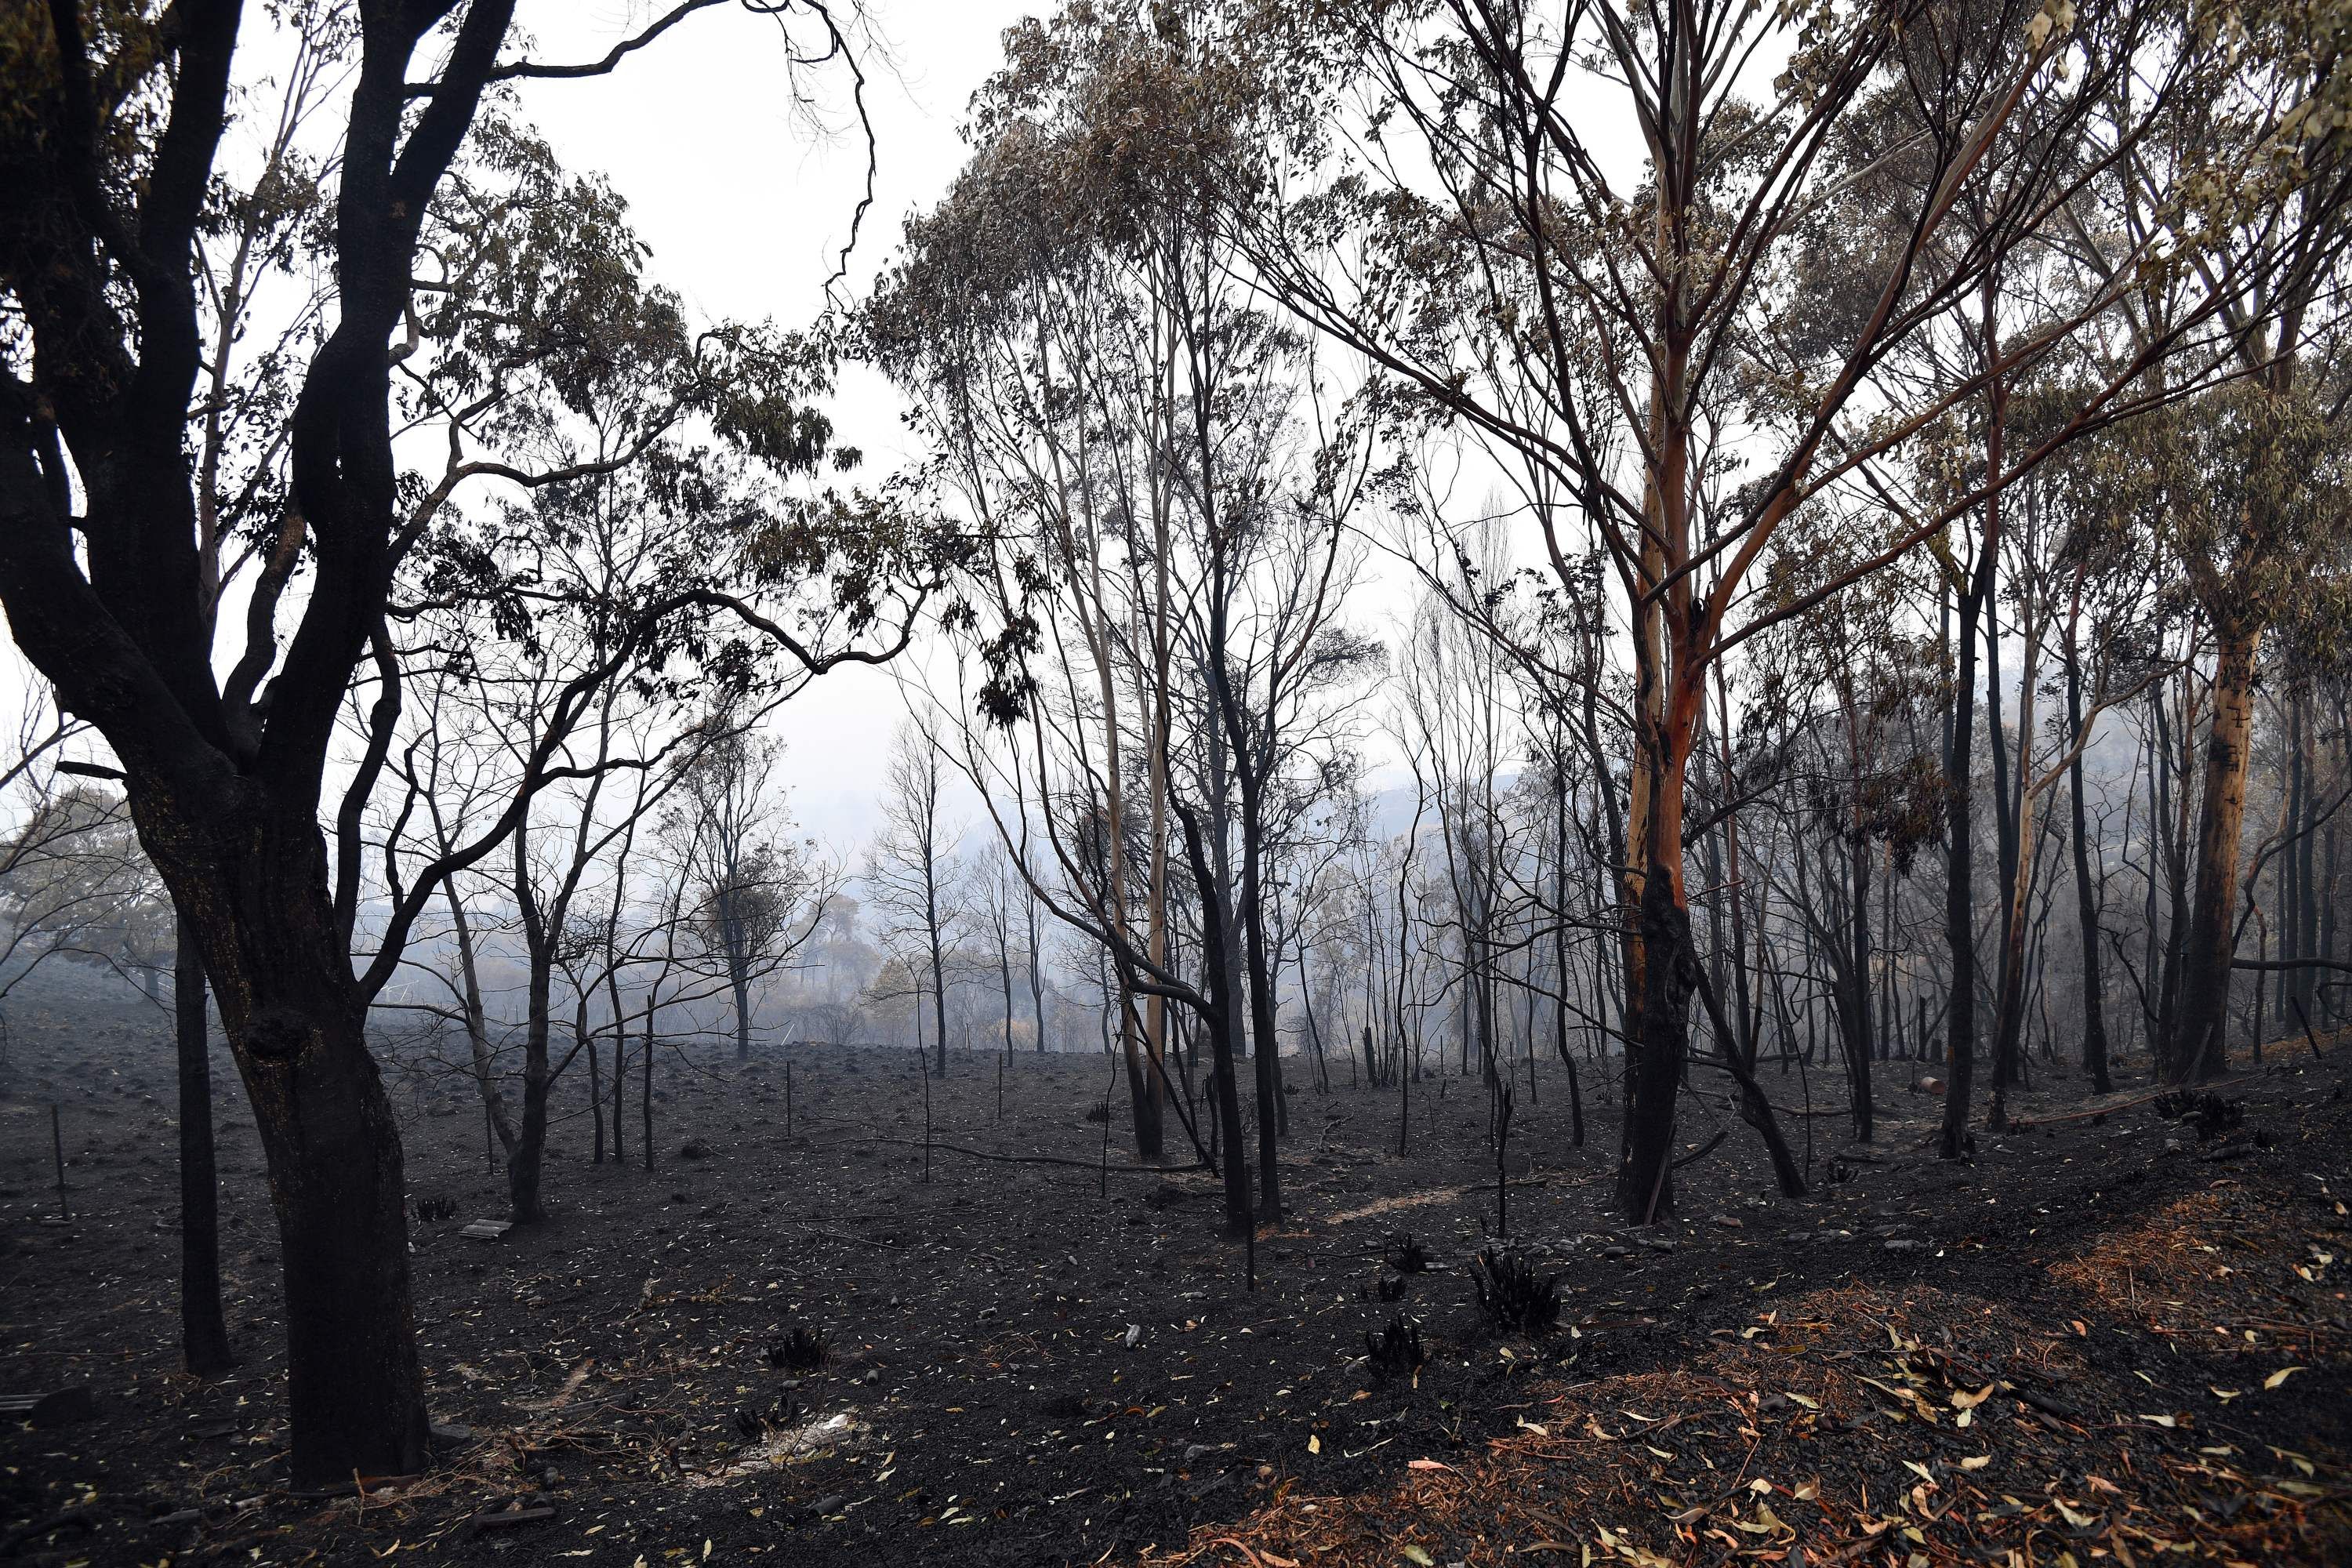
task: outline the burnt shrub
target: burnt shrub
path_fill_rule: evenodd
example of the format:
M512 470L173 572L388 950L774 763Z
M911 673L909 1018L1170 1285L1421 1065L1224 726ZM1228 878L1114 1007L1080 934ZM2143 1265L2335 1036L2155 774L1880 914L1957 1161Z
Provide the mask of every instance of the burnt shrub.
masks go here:
M1543 1333L1556 1326L1559 1310L1557 1278L1538 1275L1524 1254L1490 1248L1478 1253L1469 1267L1480 1306L1490 1320L1503 1331L1534 1335Z
M1426 1352L1418 1325L1396 1313L1384 1329L1366 1331L1365 1338L1370 1367L1377 1377L1410 1376L1426 1362Z
M764 1359L771 1367L799 1373L812 1372L825 1363L831 1353L829 1338L824 1330L796 1325L785 1333L770 1339L764 1348Z
M2200 1097L2189 1121L2200 1142L2209 1141L2237 1130L2243 1124L2244 1115L2242 1101L2226 1100L2217 1094L2208 1093Z
M1431 1262L1427 1251L1418 1240L1405 1233L1397 1233L1389 1239L1384 1247L1383 1258L1389 1268L1401 1275L1412 1275L1425 1272Z
M2151 1108L2161 1120L2186 1122L2201 1142L2238 1130L2244 1123L2243 1101L2229 1100L2210 1091L2200 1093L2184 1089L2158 1095L2150 1103Z

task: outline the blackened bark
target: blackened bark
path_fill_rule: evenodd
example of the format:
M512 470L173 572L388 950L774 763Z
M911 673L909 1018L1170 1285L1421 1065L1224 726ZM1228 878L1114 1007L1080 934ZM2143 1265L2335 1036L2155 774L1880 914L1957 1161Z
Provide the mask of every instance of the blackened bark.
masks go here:
M1721 1061L1740 1089L1739 1110L1742 1119L1757 1131L1765 1144L1783 1196L1804 1197L1809 1185L1779 1125L1774 1110L1741 1051L1738 1047L1731 1021L1725 1016L1719 995L1707 984L1705 970L1686 952L1690 979L1706 1007L1718 1044Z
M218 1252L218 1211L206 989L201 958L192 933L183 921L177 932L174 999L177 1050L182 1271L181 1314L184 1365L190 1373L202 1377L216 1375L236 1364L221 1307Z
M938 900L936 862L928 862L924 868L927 933L931 973L935 1026L935 1076L943 1079L948 1071L947 1026L944 996L944 959Z
M1566 749L1564 742L1555 749L1553 760L1553 811L1552 949L1554 977L1558 989L1554 1011L1555 1049L1568 1075L1570 1099L1572 1146L1580 1150L1586 1142L1579 1076L1570 1046L1568 1015L1569 976L1568 911L1568 833ZM1601 786L1605 794L1607 786L1604 776Z
M2226 1006L2231 986L2239 854L2252 714L2252 680L2259 635L2233 627L2222 629L2212 691L2212 708L2204 756L2204 786L2200 813L2195 885L2182 967L2183 976L2174 1033L2159 1042L2158 1075L2168 1084L2209 1079L2227 1070Z
M1282 1217L1278 1164L1278 1142L1281 1089L1278 1075L1279 1041L1276 1032L1272 978L1268 971L1258 837L1252 829L1258 814L1246 800L1248 785L1244 784L1243 907L1244 959L1248 968L1258 1147L1258 1198L1255 1211L1261 1222L1274 1223Z
M1998 855L1998 880L2005 922L1993 989L1996 996L1992 1082L1998 1110L1999 1092L2014 1082L2013 1022L2018 1013L2011 999L2019 994L2022 925L2009 918L2021 847L2018 821L2021 808L2012 793L2001 700L1999 610L1994 577L1989 575L1981 610L1986 647L1987 730ZM2030 756L2031 737L2020 736L2020 752ZM2016 788L2022 788L2026 764L2021 755Z
M2082 1065L2090 1077L2094 1094L2112 1092L2108 1044L2104 1019L2097 889L2090 862L2083 750L2078 747L2069 763L2072 849L2082 947L2083 1026ZM2070 617L2064 647L2070 733L2081 738L2083 726L2082 682L2074 621Z
M527 970L526 1015L520 1118L514 1141L506 1152L510 1218L517 1224L532 1224L544 1218L541 1192L552 1074L549 1059L554 940L530 885L528 847L529 821L519 822L512 837L514 860L513 890L522 926Z
M381 622L394 565L399 480L392 448L389 340L410 300L418 227L472 121L511 20L513 0L474 0L455 21L449 5L365 6L334 195L335 323L305 373L287 433L287 461L311 567L298 629L283 644L265 636L224 687L215 675L212 608L201 571L186 422L204 348L191 258L208 205L244 8L231 0L185 0L158 30L152 152L119 186L90 155L101 124L81 5L47 6L54 54L22 79L42 82L6 134L11 185L0 213L0 276L35 352L0 375L0 591L17 645L56 686L60 706L95 726L121 761L138 834L200 953L255 1112L280 1232L288 1347L291 1479L300 1488L416 1470L425 1456L426 1426L411 1303L402 1159L396 1126L365 1038L368 989L354 978L320 826L324 772L359 658ZM413 56L430 32L439 65L427 94L411 87ZM395 921L371 973L397 965L405 924Z
M653 1104L654 1060L656 1039L656 1022L658 1010L658 978L649 989L641 1049L642 1054L640 1091L641 1128L640 1142L644 1169L651 1173L656 1167Z
M593 1035L583 1030L580 1037L589 1072L589 1097L593 1126L593 1145L592 1163L601 1165L605 1160L606 1147L601 1055Z
M1235 999L1230 994L1229 933L1193 812L1181 806L1176 809L1198 885L1202 889L1203 993L1208 1004L1202 1014L1212 1048L1212 1088L1218 1131L1213 1148L1222 1163L1226 1240L1239 1240L1254 1235L1255 1216L1249 1164L1241 1132L1231 1025Z
M1977 966L1974 943L1972 889L1973 859L1971 775L1977 618L1991 587L1992 529L1989 525L1975 583L1959 598L1958 669L1953 689L1953 711L1944 763L1948 838L1946 924L1951 962L1947 1021L1947 1088L1938 1156L1948 1160L1959 1159L1965 1152L1974 1064Z
M1975 1063L1977 963L1973 925L1972 748L1976 651L1979 620L1990 608L1997 580L2002 518L2000 497L1996 491L1984 501L1983 522L1969 582L1959 596L1958 662L1946 754L1945 781L1948 831L1947 934L1951 954L1946 1098L1938 1155L1946 1160L1960 1159L1970 1145L1967 1128ZM1984 458L1988 475L2000 472L2005 433L2006 387L1997 374L1989 386ZM1997 363L1999 356L1991 293L1987 291L1983 328L1985 358Z
M414 1474L426 1459L426 1425L409 1284L404 1163L395 1121L364 1036L366 1005L351 973L328 885L326 850L314 816L230 811L216 835L190 836L179 812L159 812L152 785L132 792L143 843L176 891L209 975L218 983L220 1009L253 1105L280 1235L289 1358L289 1435L297 1485L335 1484L352 1474Z
M1854 1137L1859 1143L1872 1143L1874 1134L1874 1103L1871 1071L1874 1031L1871 1012L1871 941L1869 913L1871 850L1868 841L1857 833L1847 847L1851 861L1851 948L1847 963L1850 996L1845 1009L1850 1102Z
M1676 1093L1687 1048L1689 1004L1696 984L1697 963L1692 949L1687 911L1676 905L1666 868L1654 865L1644 881L1639 911L1643 986L1634 1030L1638 1045L1628 1066L1627 1147L1617 1175L1616 1196L1620 1211L1638 1222L1652 1223L1674 1214L1675 1195L1671 1172Z

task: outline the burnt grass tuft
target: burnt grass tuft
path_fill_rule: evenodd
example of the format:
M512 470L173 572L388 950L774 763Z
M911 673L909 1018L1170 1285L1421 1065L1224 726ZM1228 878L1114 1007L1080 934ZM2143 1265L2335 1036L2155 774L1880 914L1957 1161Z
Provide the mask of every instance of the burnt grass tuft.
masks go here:
M765 1361L772 1368L797 1373L813 1372L824 1366L831 1357L830 1337L824 1330L796 1324L783 1334L771 1338L762 1349Z
M1420 1327L1399 1313L1392 1316L1384 1329L1366 1331L1365 1340L1370 1370L1376 1378L1407 1377L1418 1372L1428 1359Z
M1472 1260L1470 1270L1481 1310L1497 1328L1507 1332L1538 1336L1556 1327L1560 1310L1558 1278L1539 1275L1524 1253L1490 1248L1480 1251Z
M1409 1234L1398 1233L1391 1237L1385 1245L1383 1259L1389 1268L1400 1275L1408 1276L1425 1272L1430 1265L1430 1257L1422 1243Z

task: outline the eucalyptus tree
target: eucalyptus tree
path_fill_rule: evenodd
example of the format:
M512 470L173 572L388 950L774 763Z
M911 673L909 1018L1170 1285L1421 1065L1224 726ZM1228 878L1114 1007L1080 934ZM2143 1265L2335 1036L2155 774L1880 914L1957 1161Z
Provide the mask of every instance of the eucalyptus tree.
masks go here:
M9 325L0 353L0 596L19 647L120 762L140 838L195 935L257 1115L283 1243L293 1477L302 1486L416 1469L427 1438L407 1270L400 1141L364 1040L367 1003L396 969L406 932L445 877L492 851L504 833L426 868L397 899L358 971L350 952L360 889L353 843L331 856L320 822L341 710L355 672L381 642L395 578L421 534L415 507L453 492L405 480L394 446L394 374L418 299L419 236L494 80L609 71L639 42L716 0L684 0L600 61L564 67L500 57L514 20L512 0L363 0L336 131L328 265L337 288L281 428L291 502L265 520L243 649L215 660L187 425L205 355L195 250L220 168L241 44L264 26L234 0L167 6L16 5L5 13L0 161L11 195L0 207L0 288ZM820 378L745 336L698 344L679 324L676 408L772 468L806 468L824 447L824 428L804 411ZM840 536L807 515L746 519L744 535L766 534L752 584L775 591L828 574ZM741 596L702 590L639 606L622 658L583 682L574 706L690 609L751 610ZM455 478L541 480L541 469L475 455ZM453 447L475 444L462 405L444 421ZM894 575L877 562L850 596L877 595ZM372 748L350 777L362 796L382 768ZM763 615L762 634L826 656ZM824 11L761 7L803 17L839 42ZM530 788L551 765L553 744L533 759Z
M169 900L139 845L125 800L105 783L72 777L69 768L38 770L20 776L17 807L24 815L0 846L0 1002L29 977L56 963L79 964L113 973L157 999L161 976L170 965L173 921Z
M261 556L271 514L289 504L288 423L302 363L320 341L329 290L325 269L312 264L328 174L313 147L312 122L339 89L357 44L356 15L336 0L299 0L279 15L291 51L274 77L236 89L240 120L261 133L215 182L194 242L201 370L191 408L198 615L210 628L226 589L268 569ZM181 1143L184 1363L199 1375L224 1371L235 1362L217 1303L217 1198L210 1095L210 1013L202 952L192 928L182 919L175 932L174 979Z
M2096 1083L2106 1077L2106 1050L2095 988L2099 972L2093 930L2081 761L2109 709L2129 702L2168 672L2148 612L2158 602L2153 577L2155 552L2137 548L2149 535L2116 523L2130 509L2118 506L2112 468L2096 440L2079 444L2023 488L2024 526L2011 532L2018 564L2012 575L2021 646L2015 786L2011 800L2009 885L2002 894L2001 950L1994 1004L1992 1131L2007 1131L2005 1095L2019 1075L2029 979L2028 931L2038 846L2037 812L2041 796L2063 779L2070 784L2077 914L2084 928L2085 1063ZM2061 663L2065 705L2062 712L2042 717L2045 659L2055 658ZM2152 418L2146 426L2120 432L2126 450L2168 424ZM2036 759L2044 729L2052 732L2047 764Z
M1808 933L1808 947L1824 957L1854 1137L1866 1143L1874 1138L1876 1110L1872 1070L1890 1020L1874 992L1887 931L1874 931L1874 876L1907 874L1919 851L1941 837L1946 800L1932 716L1944 685L1934 642L1915 615L1924 574L1916 570L1882 573L1758 638L1747 700L1759 712L1779 715L1778 724L1756 726L1745 765L1758 780L1780 784L1790 873L1776 884L1782 906ZM1793 521L1773 563L1782 592L1796 595L1850 563L1851 521L1827 509ZM1817 873L1806 842L1813 837L1822 847Z
M2159 1076L2173 1084L2211 1078L2228 1068L2227 1010L2239 924L2244 810L2253 740L2257 659L2266 633L2342 622L2352 601L2352 561L2346 554L2341 521L2352 494L2352 448L2344 426L2315 387L2295 385L2291 369L2281 367L2267 377L2210 395L2168 428L2174 442L2160 460L2166 479L2164 528L2198 612L2212 629L2215 649L2196 820L2195 867L2171 1027L2156 1042Z
M919 962L927 968L934 1024L934 1065L929 1069L943 1079L947 1072L949 956L959 945L971 916L965 869L958 857L961 830L942 816L950 763L928 716L903 722L894 739L887 767L887 792L882 802L883 825L868 850L863 876L871 904L894 917L889 935L896 938L911 973ZM920 1040L919 1015L915 1032Z
M1447 897L1447 921L1457 956L1457 971L1448 988L1455 996L1462 1071L1467 1074L1474 1058L1489 1087L1499 1086L1496 1018L1496 952L1504 942L1504 901L1517 834L1505 808L1511 751L1519 728L1498 647L1432 596L1417 605L1398 671L1399 714L1417 773L1425 767Z
M1601 5L1498 8L1465 3L1320 7L1291 25L1267 13L1259 36L1296 41L1269 66L1298 115L1288 203L1234 202L1234 231L1263 286L1444 417L1553 474L1573 514L1543 513L1546 552L1566 584L1571 521L1593 531L1630 619L1636 723L1624 883L1626 988L1637 1058L1617 1200L1633 1217L1671 1208L1669 1163L1690 1001L1699 984L1684 884L1685 777L1715 659L1809 603L1757 599L1750 575L1794 511L1828 492L1870 492L1923 437L2001 384L2107 327L2142 263L2192 277L2196 301L2025 450L2000 453L1948 495L1899 497L1851 572L1815 589L1819 598L1932 542L2073 437L2147 401L2133 390L2148 363L2179 353L2217 356L2221 302L2251 302L2259 258L2219 246L2200 274L2175 260L2183 237L2161 227L2131 237L2125 268L2071 297L2012 313L1979 364L1948 359L1931 384L1895 385L1890 370L1957 331L1967 310L2100 173L2129 167L2150 124L2227 46L2171 29L2172 6L2135 3L2082 20L2063 0L1768 11L1731 3L1672 8L1636 23ZM1843 226L1833 270L1851 309L1822 312L1796 267L1843 195L1864 189L1884 221ZM1727 468L1740 479L1733 505L1701 504ZM2147 115L2119 126L2105 112L2119 100Z
M2113 353L2119 359L2213 304L2227 323L2231 385L2208 391L2168 362L2149 367L2147 380L2198 397L2143 445L2152 466L2115 476L2126 508L2166 494L2147 514L2154 541L2186 580L2185 605L2210 641L2210 719L2199 745L2193 883L2178 934L2177 1007L2159 1005L2158 1070L2170 1082L2223 1071L2256 676L2265 636L2292 613L2341 597L2337 533L2314 522L2340 510L2346 205L2351 195L2352 81L2342 69L2340 17L2330 5L2283 0L2232 10L2221 30L2194 10L2172 19L2169 39L2194 89L2162 100L2113 100L2106 115L2128 125L2140 150L2132 168L2109 171L2053 228L2070 263L2105 282L2136 268ZM2138 237L2158 231L2181 235L2176 257L2162 268L2138 266ZM2259 290L2213 290L2214 275L2228 268L2261 280Z
M1166 962L1167 776L1176 647L1171 539L1176 411L1170 390L1178 330L1153 295L1155 227L1133 189L1138 150L1067 102L1089 80L1078 58L1101 41L1028 23L1008 34L1008 65L975 100L970 161L940 205L908 223L903 255L864 314L868 350L912 398L934 448L937 479L995 544L982 588L1003 625L986 647L980 702L1000 722L1030 710L1045 681L1068 743L1066 787L1083 795L1103 855L1097 910L1116 938ZM1152 1000L1141 1032L1125 1006L1116 1009L1139 1159L1161 1154L1162 1003Z
M783 970L816 935L843 879L812 840L791 838L792 823L774 773L783 747L752 728L769 710L757 708L740 714L722 710L704 715L677 768L678 786L662 824L690 879L695 926L726 986L733 1008L736 1060L749 1059L752 986Z
M1022 805L1002 817L1011 837L1042 831L1054 856L1058 910L1108 943L1127 1000L1111 1009L1128 1059L1139 1157L1160 1153L1166 1001L1196 1010L1222 1061L1255 1046L1262 1209L1276 1213L1276 944L1267 925L1268 833L1294 779L1313 770L1332 689L1367 651L1338 618L1357 563L1344 523L1368 481L1368 443L1326 405L1305 343L1247 299L1204 207L1208 165L1236 163L1248 139L1215 93L1232 68L1174 18L1112 6L1079 9L1008 34L1008 67L976 100L971 162L941 205L909 226L907 253L867 313L873 352L916 399L945 486L993 547L981 588L995 617L972 637L977 705L1038 776L1004 779ZM1196 883L1217 918L1203 923L1200 977L1183 978L1171 963L1170 862L1185 810L1202 855ZM966 772L980 783L1013 753L975 734ZM1239 1111L1220 1102L1229 1154Z

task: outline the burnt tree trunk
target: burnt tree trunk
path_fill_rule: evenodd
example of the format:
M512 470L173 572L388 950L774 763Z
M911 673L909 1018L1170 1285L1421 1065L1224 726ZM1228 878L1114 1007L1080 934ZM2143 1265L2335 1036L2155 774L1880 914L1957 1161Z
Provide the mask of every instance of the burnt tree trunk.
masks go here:
M1230 930L1192 812L1179 807L1187 849L1201 889L1202 990L1209 1003L1202 1017L1210 1036L1216 1135L1212 1147L1222 1165L1226 1240L1240 1240L1254 1235L1255 1220L1250 1168L1241 1132L1237 1079L1233 1045L1234 999L1229 983L1234 971L1229 960Z
M1975 1058L1977 960L1974 941L1972 883L1974 851L1971 789L1977 620L1990 591L1997 524L1988 523L1974 581L1958 601L1958 667L1944 769L1948 817L1946 920L1950 967L1947 1025L1947 1085L1939 1157L1959 1159L1965 1152Z
M2083 752L2080 747L2069 761L2072 851L2082 947L2083 1030L2082 1065L2090 1077L2094 1094L2111 1093L2110 1052L2105 1025L2099 948L2099 900L2090 861ZM2074 623L2070 618L2065 643L2066 690L2070 731L2079 738L2083 731L2082 679Z
M1282 1218L1277 1144L1282 1091L1278 1075L1278 1044L1274 1016L1273 982L1268 970L1261 886L1261 851L1254 827L1255 805L1247 800L1244 783L1242 912L1244 960L1248 971L1258 1159L1256 1215L1261 1221L1271 1224Z
M426 1460L426 1421L409 1283L404 1161L395 1120L365 1038L366 1006L352 975L328 885L325 845L310 812L271 811L242 780L228 790L236 798L199 834L188 831L188 814L155 810L157 786L133 787L133 807L151 856L174 888L202 954L256 1114L279 1235L289 1358L289 1432L297 1485L329 1484L361 1474L415 1474Z
M1692 949L1687 911L1676 901L1666 869L1654 861L1643 885L1638 916L1643 955L1643 988L1635 1022L1636 1048L1627 1070L1626 1152L1618 1173L1616 1197L1621 1211L1629 1218L1645 1224L1675 1212L1671 1166L1678 1088L1687 1048L1689 1007L1698 966Z
M205 1378L225 1372L236 1363L221 1310L217 1184L212 1101L206 988L201 957L192 932L183 921L177 931L174 974L180 1170L181 1314L184 1366L192 1374Z
M2221 1075L2227 1068L2226 1028L2234 931L2232 924L2253 704L2252 679L2260 633L2228 627L2221 628L2204 759L2203 794L2200 812L2195 879L2174 1030L2159 1043L2158 1075L2167 1084L2202 1081Z

